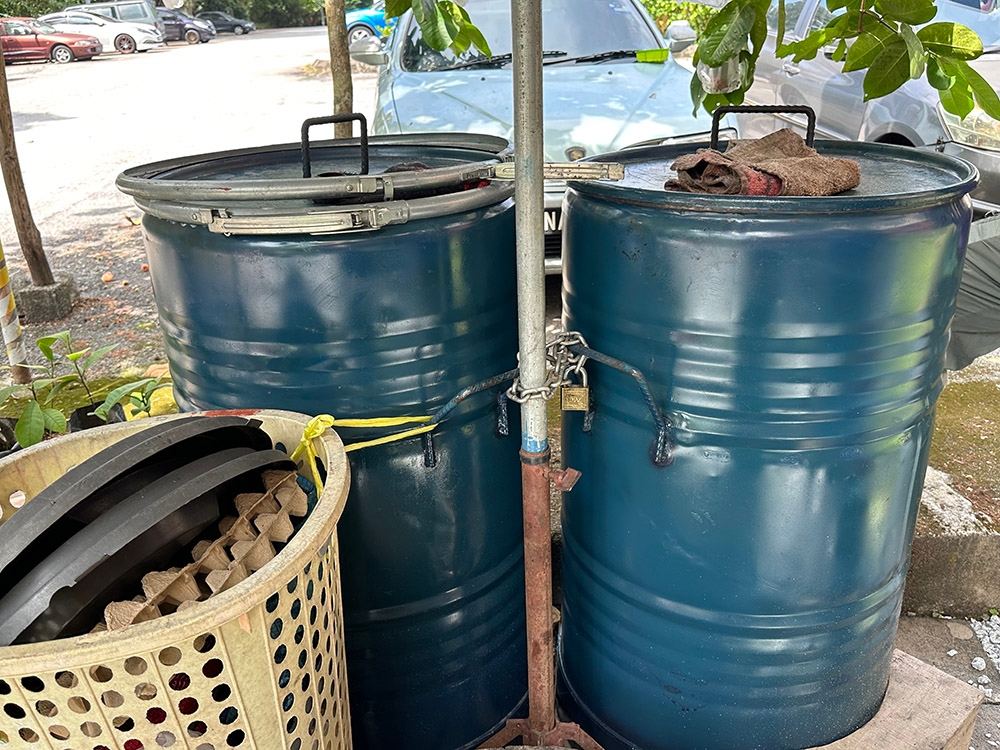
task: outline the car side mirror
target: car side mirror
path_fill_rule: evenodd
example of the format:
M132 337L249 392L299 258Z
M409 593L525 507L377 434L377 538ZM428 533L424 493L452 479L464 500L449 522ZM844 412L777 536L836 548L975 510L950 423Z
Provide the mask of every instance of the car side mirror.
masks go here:
M697 35L690 23L686 20L678 20L670 23L667 29L668 47L671 53L675 54L682 51L692 45L697 41Z
M387 64L389 60L389 56L384 50L384 46L382 41L372 37L368 37L356 41L349 46L349 54L351 58L361 63L374 66L379 66Z

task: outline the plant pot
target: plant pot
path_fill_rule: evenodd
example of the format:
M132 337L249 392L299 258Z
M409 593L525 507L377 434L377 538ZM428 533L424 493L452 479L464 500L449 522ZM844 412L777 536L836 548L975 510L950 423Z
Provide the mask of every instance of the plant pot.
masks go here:
M96 409L96 405L91 404L75 409L69 416L67 422L69 432L75 432L96 427L103 426L107 422L90 413Z
M20 448L15 436L14 429L15 420L4 418L0 418L0 457Z
M92 404L75 409L69 416L67 422L69 433L102 426L109 423L124 422L126 419L123 407L119 404L114 405L109 412L107 422L91 413L96 409L97 405Z

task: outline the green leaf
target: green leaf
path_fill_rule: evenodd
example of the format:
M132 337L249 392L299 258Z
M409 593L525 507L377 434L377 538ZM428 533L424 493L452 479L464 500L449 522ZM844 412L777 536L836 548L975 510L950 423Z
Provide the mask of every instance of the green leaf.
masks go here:
M31 392L27 385L16 384L0 389L0 404L4 403L16 393L19 391Z
M710 67L718 67L739 53L747 43L747 37L755 22L756 10L752 4L735 0L722 8L720 12L710 19L699 41L699 49L701 60Z
M109 346L102 347L94 352L80 365L80 369L84 372L96 362L105 356L117 347L117 343Z
M41 338L35 339L35 343L48 361L51 362L55 360L55 352L53 348L57 343L61 342L66 345L68 351L70 344L69 331L61 331L58 333L54 333L50 336L42 336Z
M833 30L829 38L840 38L851 39L867 32L873 32L879 28L892 33L896 31L897 25L893 23L882 22L870 12L862 13L858 10L851 9L846 13L835 17L827 25L826 29Z
M702 83L697 75L692 75L690 85L690 93L693 104L692 116L697 117L699 111L705 102L706 96ZM693 64L696 66L698 62L698 54L696 50L694 57Z
M46 394L45 398L40 401L46 405L50 404L57 395L68 385L75 382L79 382L76 374L69 374L52 380L51 387Z
M41 410L44 426L48 431L58 433L65 433L67 430L67 422L65 417L62 412L57 409L51 408Z
M387 0L384 13L386 18L395 18L401 15L411 7L411 0Z
M827 8L831 13L846 7L850 4L850 0L827 0L826 5Z
M863 84L864 100L868 100L884 96L896 90L909 79L910 71L910 64L907 46L901 38L891 43L876 56L865 76Z
M437 0L412 0L413 15L420 27L423 39L433 50L442 51L448 48L452 42L452 36L445 21L445 17L438 6Z
M995 89L973 68L963 61L956 61L954 64L967 82L979 107L995 120L1000 120L1000 97Z
M146 378L138 381L128 383L120 386L109 392L104 401L94 412L100 418L106 421L111 408L124 398L136 390L157 382L157 378Z
M811 33L802 40L782 45L776 51L776 57L787 57L791 56L796 63L815 58L819 50L829 45L838 35L834 29L824 28Z
M487 56L491 56L492 54L489 44L479 29L475 26L467 22L465 28L466 33L469 35L472 45L476 47L480 52Z
M449 36L452 40L452 46L454 46L454 42L462 31L465 25L465 20L462 16L459 6L451 0L438 0L437 5Z
M72 379L76 379L76 375L70 374L52 378L38 378L33 381L33 385L36 392L43 389L48 388L54 384L66 378Z
M756 5L755 10L755 18L749 34L750 46L754 53L758 54L766 41L768 31L767 24L767 12L770 4L770 0L754 0ZM783 0L778 1L783 3Z
M850 45L843 68L844 73L868 68L878 55L892 42L900 39L898 35L882 26L877 26L870 32L863 33Z
M932 0L877 0L876 5L886 17L892 20L915 25L925 24L932 20L936 14L937 8Z
M44 436L45 424L41 407L34 401L30 401L15 425L14 431L18 442L23 448L39 443Z
M910 78L915 80L920 78L923 74L926 60L926 54L923 46L910 26L905 24L901 24L900 29L900 34L906 45L909 59L910 69Z
M949 89L954 83L957 78L953 75L948 75L941 67L936 56L932 52L928 56L926 69L927 79L931 86L941 91Z
M90 347L86 347L86 348L75 352L71 352L67 353L67 358L71 361L76 362L90 351Z
M786 24L786 9L784 0L778 0L777 30L776 47L780 48L783 42Z
M965 117L973 110L975 103L970 86L963 73L958 66L958 61L951 61L939 58L938 62L944 74L953 78L954 82L948 89L939 91L939 97L945 110L961 118Z
M947 22L937 22L921 28L916 35L928 52L947 57L962 60L968 60L978 58L983 52L983 45L981 40L975 32L963 25Z

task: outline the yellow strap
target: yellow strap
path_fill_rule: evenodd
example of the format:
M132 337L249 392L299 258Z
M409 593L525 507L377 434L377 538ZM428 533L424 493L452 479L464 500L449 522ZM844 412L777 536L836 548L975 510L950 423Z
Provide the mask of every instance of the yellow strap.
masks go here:
M386 444L429 432L436 428L437 424L428 424L433 418L429 416L360 419L345 419L339 420L330 415L319 415L308 422L304 430L303 437L291 456L291 461L303 460L310 472L318 493L322 492L323 487L317 466L315 449L312 442L321 436L329 428L335 426L346 428L377 428L392 427L417 423L423 426L384 436L380 438L360 442L345 446L345 452Z

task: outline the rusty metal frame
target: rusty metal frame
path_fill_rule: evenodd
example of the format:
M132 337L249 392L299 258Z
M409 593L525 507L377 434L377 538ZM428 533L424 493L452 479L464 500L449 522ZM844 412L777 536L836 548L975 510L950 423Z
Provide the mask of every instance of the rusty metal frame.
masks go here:
M544 178L541 0L511 0L513 51L514 151L519 355L521 387L528 392L546 385L544 238L543 234ZM520 737L523 744L535 746L558 745L571 740L585 750L601 750L600 746L576 724L559 723L554 700L556 679L549 493L550 477L546 403L540 392L526 399L521 408L522 428L521 452L524 531L528 661L528 719L511 721L481 748L499 748Z

